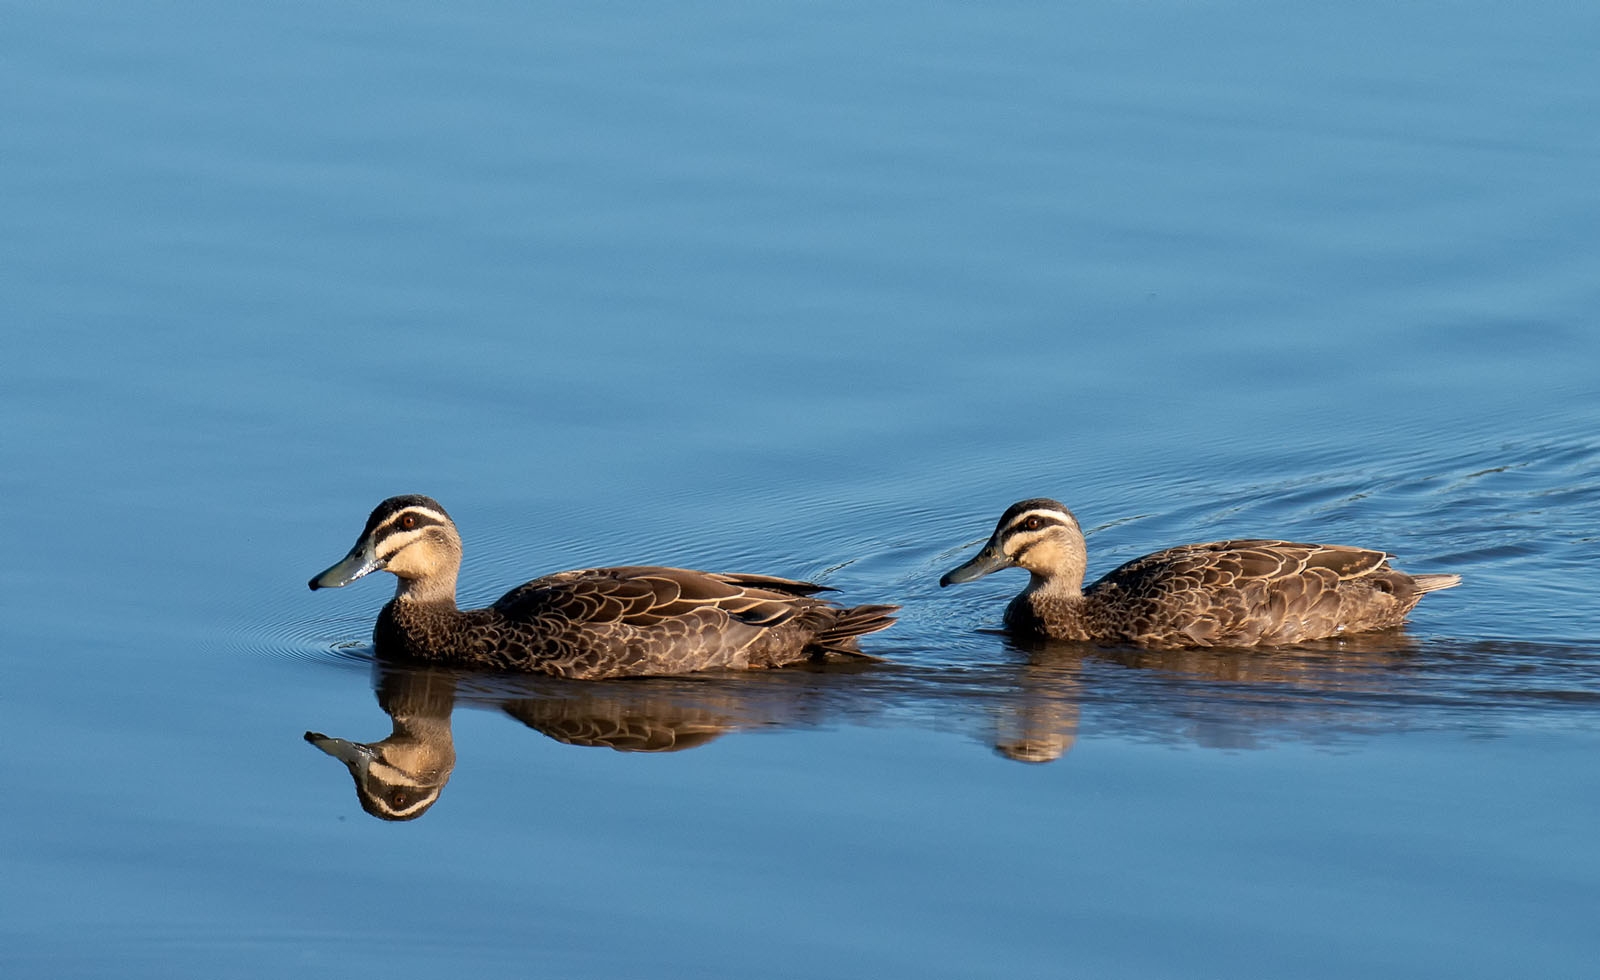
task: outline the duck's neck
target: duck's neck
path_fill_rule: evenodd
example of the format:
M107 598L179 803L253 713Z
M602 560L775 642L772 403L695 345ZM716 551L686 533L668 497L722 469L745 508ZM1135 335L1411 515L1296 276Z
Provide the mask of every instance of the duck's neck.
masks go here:
M1080 548L1076 552L1068 551L1059 556L1053 566L1041 572L1029 567L1030 581L1025 591L1029 594L1041 594L1065 600L1082 598L1082 588L1086 570L1086 563Z
M1017 563L1030 573L1030 582L1023 594L1051 598L1061 602L1082 599L1082 588L1087 566L1087 557L1084 539L1075 527L1058 527L1047 537L1027 544L1019 554Z
M1080 570L1076 575L1043 575L1031 572L1030 582L1022 594L1036 601L1048 601L1052 603L1071 605L1079 602L1083 599L1082 586L1082 574Z
M387 650L406 656L434 660L448 654L447 648L455 635L462 616L455 603L454 574L412 578L400 578L395 597L382 611L375 626L374 639L381 651Z
M440 606L452 610L456 610L456 572L442 572L418 578L398 578L395 599L396 603L414 603L419 605Z
M462 622L468 617L455 606L453 594L423 593L419 600L417 590L402 588L380 613L374 628L374 641L380 654L432 661L447 661L457 656L456 645L460 639Z
M1080 623L1084 598L1081 587L1082 571L1075 575L1043 575L1032 572L1029 584L1008 606L1006 617L1008 624L1014 628L1037 632L1059 639L1086 639L1087 635Z

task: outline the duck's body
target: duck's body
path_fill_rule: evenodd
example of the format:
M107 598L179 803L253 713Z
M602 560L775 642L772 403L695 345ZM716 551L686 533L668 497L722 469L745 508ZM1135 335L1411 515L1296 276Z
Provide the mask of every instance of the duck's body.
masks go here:
M1007 607L1005 622L1013 631L1056 639L1121 643L1155 648L1278 645L1400 626L1424 593L1458 585L1459 575L1409 575L1392 568L1383 552L1348 546L1307 544L1267 539L1233 540L1169 548L1126 563L1083 589L1087 547L1072 512L1056 501L1040 498L1015 503L1002 517L992 538L974 559L943 576L941 585L969 581L1013 564L1031 572L1030 584Z
M457 609L455 587L461 556L460 535L442 507L430 498L416 495L390 498L378 506L349 556L311 581L311 588L342 586L374 570L388 570L400 579L396 595L380 612L373 634L379 653L416 660L529 671L582 679L685 673L703 670L763 668L838 658L862 658L854 638L890 626L896 606L873 605L844 608L815 597L824 586L763 575L726 574L653 566L629 566L560 572L518 586L486 609Z

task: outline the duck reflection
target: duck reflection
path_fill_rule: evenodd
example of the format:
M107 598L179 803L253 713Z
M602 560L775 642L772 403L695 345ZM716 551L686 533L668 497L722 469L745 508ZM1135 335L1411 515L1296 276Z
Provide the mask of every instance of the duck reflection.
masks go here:
M1155 650L1056 640L1007 637L1006 643L1020 656L1008 693L995 696L995 749L1003 757L1027 763L1051 762L1065 756L1075 744L1084 705L1095 706L1095 730L1130 735L1145 741L1195 744L1212 748L1246 748L1287 739L1332 740L1341 732L1404 724L1401 713L1383 717L1383 708L1415 701L1396 687L1397 679L1412 668L1419 644L1401 630L1361 634L1269 650Z
M795 727L817 723L829 713L828 703L838 701L839 688L806 686L804 670L751 677L706 675L678 678L646 678L605 681L574 681L530 675L486 675L465 669L421 665L380 663L374 666L377 702L392 720L392 733L377 742L358 742L308 730L305 740L347 765L363 810L384 820L400 821L418 818L436 802L450 778L456 759L450 718L458 702L496 710L561 743L623 752L664 753L700 747L731 731L756 727ZM848 666L820 672L848 673Z
M401 822L421 816L435 803L456 766L451 720L456 693L456 678L447 671L380 671L376 692L380 705L392 720L392 733L378 742L362 743L307 730L305 740L346 765L354 780L359 801L366 812L382 819Z
M1086 712L1096 733L1152 742L1236 749L1288 740L1329 742L1345 734L1415 724L1422 689L1438 683L1437 671L1418 670L1417 643L1399 632L1361 635L1269 651L1152 650L1060 641L1005 639L1006 662L956 668L898 665L584 682L530 675L488 675L462 668L378 663L374 667L376 697L392 724L389 736L367 743L307 731L305 740L347 766L364 810L384 820L412 820L430 810L447 784L457 762L450 717L458 704L498 712L563 744L624 752L665 753L701 747L731 732L857 724L909 725L969 733L1007 759L1033 764L1053 762L1073 751Z
M1076 742L1080 715L1083 658L1095 649L1084 645L1044 641L1026 652L1028 659L1017 667L1013 688L1009 695L996 699L992 713L995 720L993 743L997 754L1014 761L1037 764L1055 761L1068 753Z

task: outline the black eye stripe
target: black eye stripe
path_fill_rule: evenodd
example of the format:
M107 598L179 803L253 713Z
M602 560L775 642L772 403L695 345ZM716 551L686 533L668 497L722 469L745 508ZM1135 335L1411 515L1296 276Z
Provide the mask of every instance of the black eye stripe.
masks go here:
M381 530L383 534L405 531L420 530L427 527L442 526L442 522L430 516L414 511L407 511L399 514L387 521ZM409 518L410 526L405 523Z
M1067 526L1067 522L1063 519L1054 515L1044 514L1030 514L1013 521L1006 529L1007 534L1040 530L1053 526ZM1029 528L1025 526L1031 521L1037 521L1040 525L1036 528Z

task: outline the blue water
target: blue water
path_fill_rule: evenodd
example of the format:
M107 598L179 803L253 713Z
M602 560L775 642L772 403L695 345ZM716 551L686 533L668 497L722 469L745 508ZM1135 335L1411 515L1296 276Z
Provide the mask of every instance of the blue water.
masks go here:
M1600 953L1599 591L1600 309L1600 13L1582 5L956 5L276 5L245 10L179 3L8 5L0 23L0 497L6 505L0 969L5 976L359 976L467 968L559 977L1589 976ZM407 491L437 496L462 526L462 600L481 604L538 573L598 563L654 562L820 579L852 602L901 602L902 622L867 642L883 667L575 687L531 679L378 670L366 642L387 582L311 595L304 581L345 552L378 499ZM1426 597L1405 634L1252 655L1019 647L994 630L1020 572L940 591L1008 503L1034 494L1062 498L1088 529L1092 576L1158 546L1261 534L1384 548L1409 572L1460 572L1462 587ZM423 690L428 739L448 739L455 761L432 809L403 825L364 814L342 767L301 740L306 729L370 743L391 735L396 700Z

